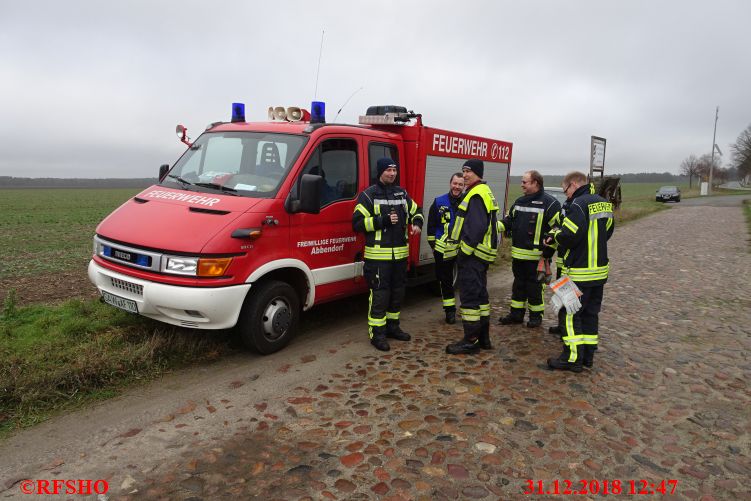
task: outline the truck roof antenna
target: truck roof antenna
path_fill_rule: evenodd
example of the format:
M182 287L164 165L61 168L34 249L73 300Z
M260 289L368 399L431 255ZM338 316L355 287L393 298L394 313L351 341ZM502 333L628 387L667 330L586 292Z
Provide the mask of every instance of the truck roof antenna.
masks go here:
M340 109L338 111L332 123L336 123L336 120L343 109L348 103L355 94L364 88L364 86L361 86L361 87L354 91L344 103Z
M322 29L321 42L319 50L319 57L317 70L316 77L314 95L314 100L316 100L317 96L317 91L320 69L320 65L322 54L323 40L325 31L323 30Z

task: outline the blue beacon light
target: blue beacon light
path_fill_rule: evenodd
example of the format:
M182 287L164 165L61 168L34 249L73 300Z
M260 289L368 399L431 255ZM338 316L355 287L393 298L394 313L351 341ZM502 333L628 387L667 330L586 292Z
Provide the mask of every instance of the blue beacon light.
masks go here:
M231 122L245 122L245 107L244 103L232 103L232 115Z
M310 123L325 123L325 103L320 101L313 101L311 104L311 114Z

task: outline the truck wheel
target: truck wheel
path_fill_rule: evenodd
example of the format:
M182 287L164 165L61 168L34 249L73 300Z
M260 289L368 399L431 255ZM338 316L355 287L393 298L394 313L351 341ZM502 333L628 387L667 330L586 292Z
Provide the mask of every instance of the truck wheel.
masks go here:
M252 287L243 307L238 324L238 331L245 346L255 350L264 355L273 353L285 347L297 331L300 314L299 300L296 291L288 284L284 282L271 280Z

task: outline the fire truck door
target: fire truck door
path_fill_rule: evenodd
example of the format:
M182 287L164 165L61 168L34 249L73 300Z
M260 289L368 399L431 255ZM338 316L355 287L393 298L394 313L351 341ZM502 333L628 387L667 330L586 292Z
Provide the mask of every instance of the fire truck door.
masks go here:
M359 190L359 137L324 137L311 152L298 176L298 181L303 174L315 174L323 177L320 214L297 213L291 216L291 241L297 258L306 263L313 273L316 287L316 302L327 299L328 294L340 295L347 293L355 284L356 269L355 256L362 250L362 243L352 229L352 216Z

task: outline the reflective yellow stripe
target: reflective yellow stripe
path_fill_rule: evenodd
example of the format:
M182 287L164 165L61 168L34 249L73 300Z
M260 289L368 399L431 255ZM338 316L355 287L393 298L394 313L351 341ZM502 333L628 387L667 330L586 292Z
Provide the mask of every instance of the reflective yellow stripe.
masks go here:
M356 208L355 206L355 211L359 212L366 218L371 216L370 212L361 204L357 204Z
M545 308L544 301L543 303L537 304L533 304L529 303L528 305L530 312L542 312L544 313ZM541 287L544 291L544 285L541 285Z
M520 301L514 300L512 299L510 303L511 308L523 309L526 308L526 301Z
M569 268L565 270L567 275L576 282L601 280L607 278L609 271L609 264L601 267L589 268Z
M591 335L593 334L588 335L584 334L580 334L580 338L582 339L581 344L593 345L597 345L598 343L598 335L596 334Z
M558 212L550 219L549 223L549 227L557 226L559 224L560 218L560 212Z
M475 249L467 244L463 241L460 243L461 249L461 250L464 254L471 255L474 253Z
M542 254L541 250L534 249L532 250L528 249L524 249L512 246L511 251L512 258L516 259L525 260L538 260Z
M451 235L451 239L458 241L460 236L462 227L463 227L464 217L463 215L457 215L454 224L453 229Z
M444 307L449 306L455 306L456 303L455 298L450 298L448 299L444 299L443 298L442 303Z
M569 362L575 362L578 356L578 352L577 347L578 344L573 325L573 319L574 315L566 312L565 327L565 331L566 335L562 338L564 343L569 347L570 351Z
M380 260L403 259L407 257L409 252L408 246L405 246L393 248L383 248L366 246L364 257L367 259Z
M400 314L400 312L386 312L386 319L389 320L399 320Z
M371 232L375 230L374 223L374 218L370 217L366 217L364 220L364 223L366 231L371 231Z
M481 311L477 309L460 308L460 313L462 317L462 320L469 321L480 321Z
M488 304L484 304L479 306L480 316L482 317L486 317L490 316L490 305Z
M562 225L567 228L575 234L578 230L578 226L574 223L567 217L563 221Z
M537 217L535 231L534 239L533 240L533 244L536 246L540 244L540 240L542 228L543 218L541 214L540 217Z

